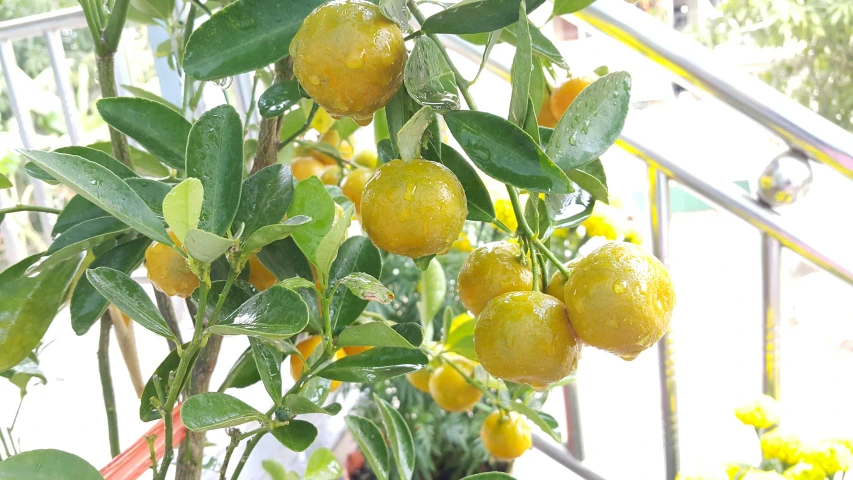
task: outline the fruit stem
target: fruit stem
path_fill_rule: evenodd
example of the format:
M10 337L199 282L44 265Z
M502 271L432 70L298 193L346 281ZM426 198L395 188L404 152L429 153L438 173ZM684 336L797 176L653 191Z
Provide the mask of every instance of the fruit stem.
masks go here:
M326 348L327 354L334 359L334 344L332 340L332 330L330 314L330 306L331 296L327 296L320 292L321 298L322 313L324 321L325 329L324 338L323 338Z
M539 239L536 235L534 235L524 216L516 189L510 185L506 185L510 198L519 226L520 234L526 237L536 248L540 252L552 262L561 272L566 279L569 275L569 271L543 243Z
M0 216L9 213L22 212L26 211L33 212L38 212L56 214L62 213L60 209L31 205L25 205L19 204L12 207L9 207L4 209L0 209Z
M450 68L453 73L460 91L470 110L477 110L476 105L468 89L469 84L461 74L455 65L451 60L447 51L436 34L427 34L428 37L435 42L445 60L446 60ZM407 7L422 27L426 19L413 0L407 0Z

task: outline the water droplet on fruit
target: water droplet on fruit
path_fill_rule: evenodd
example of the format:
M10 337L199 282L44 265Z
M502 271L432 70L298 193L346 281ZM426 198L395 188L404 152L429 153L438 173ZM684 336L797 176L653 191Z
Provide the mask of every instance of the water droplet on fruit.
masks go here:
M621 281L615 282L612 287L612 290L615 294L620 295L624 294L627 288L627 283L623 280Z

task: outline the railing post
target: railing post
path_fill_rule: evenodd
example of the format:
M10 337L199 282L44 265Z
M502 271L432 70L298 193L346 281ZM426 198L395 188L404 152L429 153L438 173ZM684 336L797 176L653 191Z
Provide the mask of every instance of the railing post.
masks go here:
M56 84L57 93L60 99L67 128L68 133L72 144L79 145L82 139L79 128L79 119L77 109L68 75L69 66L67 63L60 32L55 30L48 30L44 32L44 36L53 71Z
M781 304L780 295L781 265L781 245L778 240L762 231L761 238L762 280L763 341L763 393L778 400L780 392L780 327L779 320Z
M585 457L581 427L578 396L577 378L576 376L573 382L563 386L563 391L567 433L566 447L575 459L579 461L583 461Z
M662 417L667 480L674 480L679 471L679 456L676 388L674 349L672 335L672 327L657 344L660 382L661 409ZM650 166L648 170L649 186L650 213L654 254L666 265L668 263L669 245L670 200L669 179L665 172Z

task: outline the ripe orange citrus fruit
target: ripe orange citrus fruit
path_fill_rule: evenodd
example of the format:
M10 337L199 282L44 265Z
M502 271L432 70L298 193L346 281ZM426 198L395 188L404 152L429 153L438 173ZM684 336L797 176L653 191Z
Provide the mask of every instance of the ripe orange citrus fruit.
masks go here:
M460 300L471 313L476 316L484 309L490 300L504 293L515 291L532 290L533 284L533 276L528 259L526 266L521 263L521 251L519 245L506 242L493 242L477 248L468 256L460 269L457 284Z

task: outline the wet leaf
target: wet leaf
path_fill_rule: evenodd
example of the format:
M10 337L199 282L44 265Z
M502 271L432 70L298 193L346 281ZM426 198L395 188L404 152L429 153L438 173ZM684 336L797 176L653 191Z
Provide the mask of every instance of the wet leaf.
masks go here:
M328 274L332 264L336 258L341 244L344 240L347 234L354 212L354 206L350 206L344 212L340 219L335 222L332 227L319 243L316 250L316 263L317 271L324 275Z
M360 272L376 277L380 277L382 265L382 259L379 251L366 236L356 236L345 241L341 246L329 272L329 284L332 285L349 275L353 273ZM359 298L347 289L339 288L335 293L330 304L330 312L333 329L339 331L353 323L367 306L368 301Z
M266 417L260 412L238 399L227 394L215 392L210 392L191 396L183 403L180 414L182 422L190 430L198 432L235 426L254 421L263 422Z
M288 238L272 243L266 246L257 254L263 265L271 271L279 281L298 277L314 284L314 280L311 266L292 238ZM319 310L317 292L312 288L299 288L297 292L303 299L307 306L309 314L309 332L318 333L323 330L322 321Z
M262 248L271 243L288 237L297 229L301 226L311 221L311 218L303 215L299 215L288 219L282 223L264 226L257 230L248 237L243 245L242 249L247 252L251 252Z
M434 120L435 114L433 110L429 107L423 107L411 117L399 131L397 135L397 143L400 154L400 158L405 161L409 161L416 157L421 147L421 140L430 122Z
M158 366L153 374L148 380L143 390L139 412L140 419L144 422L148 422L160 419L160 415L151 402L151 398L157 396L154 380L155 376L159 378L163 388L167 388L170 382L171 377L177 369L181 359L177 352L174 348ZM183 384L179 387L183 389L189 379L190 375L186 375ZM185 351L189 343L182 344L182 350Z
M327 448L317 448L309 458L305 473L304 480L335 480L341 477L343 470L332 451Z
M299 88L299 83L295 80L289 80L276 83L269 87L260 97L258 101L258 109L262 117L267 118L274 118L279 116L299 103L299 101L303 98Z
M196 178L187 178L174 187L165 197L163 201L163 209L164 217L171 230L180 242L184 243L187 232L198 227L201 214L204 191L201 181Z
M518 9L521 0L474 0L459 3L436 14L426 19L422 26L422 30L429 33L468 34L490 32L508 26L518 20ZM542 4L545 0L532 0L527 7L527 12L531 12Z
M220 237L212 233L196 229L190 229L186 235L184 246L191 257L203 263L210 264L220 257L234 244L234 240Z
M521 0L519 7L519 17L516 30L516 50L511 69L511 80L512 90L508 117L509 121L520 127L524 128L524 123L527 116L528 100L530 88L532 64L532 47L529 26L525 12L525 0Z
M83 222L69 229L58 237L45 253L46 257L31 267L28 273L41 271L76 255L85 250L89 249L129 231L128 227L121 222L111 217L102 217Z
M271 432L276 439L292 451L301 452L305 450L312 444L318 433L317 428L309 422L301 420L290 420L288 424L274 428Z
M281 400L282 394L282 389L281 366L283 358L281 351L269 345L261 339L249 337L250 344L256 364L257 370L267 392L276 404Z
M238 209L234 219L235 224L243 223L244 227L242 238L247 239L257 230L268 225L279 224L287 213L294 195L293 177L289 166L278 164L266 167L244 180Z
M340 280L340 284L348 288L351 293L364 300L373 301L386 305L391 303L394 298L394 294L383 285L375 278L367 274L359 272L355 272L346 276Z
M540 428L545 433L551 437L556 442L561 443L561 436L559 430L552 429L551 425L533 409L525 404L520 402L509 402L507 405L510 410L513 410L523 415Z
M409 94L416 102L426 107L431 107L437 110L460 108L458 89L453 71L436 43L427 36L420 36L415 39L415 46L405 66L404 83Z
M364 324L351 326L343 330L337 339L337 346L341 347L348 346L357 346L394 347L414 349L419 345L414 345L406 338L392 328L381 322L371 322Z
M414 441L410 430L406 422L400 412L393 407L387 402L374 393L373 397L381 416L389 442L392 451L396 460L395 464L399 477L406 480L411 479L414 472L415 458Z
M300 394L290 394L285 397L283 403L284 406L289 408L292 415L297 415L313 413L317 413L329 415L335 415L340 412L341 405L337 403L333 403L324 408L316 404L306 397Z
M163 217L163 202L166 196L171 190L173 185L151 179L141 178L130 178L125 181L142 199L149 208L157 215Z
M428 362L426 355L418 349L391 347L376 347L359 354L342 358L336 361L317 373L322 378L347 382L372 383L407 374L420 369Z
M260 375L257 368L251 346L243 352L231 368L226 376L225 380L218 390L219 392L223 392L229 388L244 388L252 385L260 381Z
M569 14L579 11L595 2L595 0L555 0L554 3L553 16Z
M286 339L302 331L308 322L308 312L306 304L298 294L279 285L275 285L252 297L219 324L210 327L206 330L211 334L230 335L245 335L276 339Z
M138 178L137 174L111 155L102 151L89 147L73 146L59 148L54 150L57 153L75 155L91 161L100 165L108 169L121 179Z
M570 179L579 185L582 189L591 194L593 198L604 203L609 203L609 197L605 172L600 159L597 159L592 162L573 170L568 171L567 174Z
M334 201L328 194L319 178L311 177L301 181L296 185L293 196L293 200L287 212L288 217L303 215L313 218L311 222L304 225L292 234L293 239L310 262L316 265L317 261L316 255L319 244L332 227L335 215Z
M357 443L364 456L378 480L389 480L389 455L385 440L379 428L372 422L366 418L355 415L346 415L345 420L347 426Z

